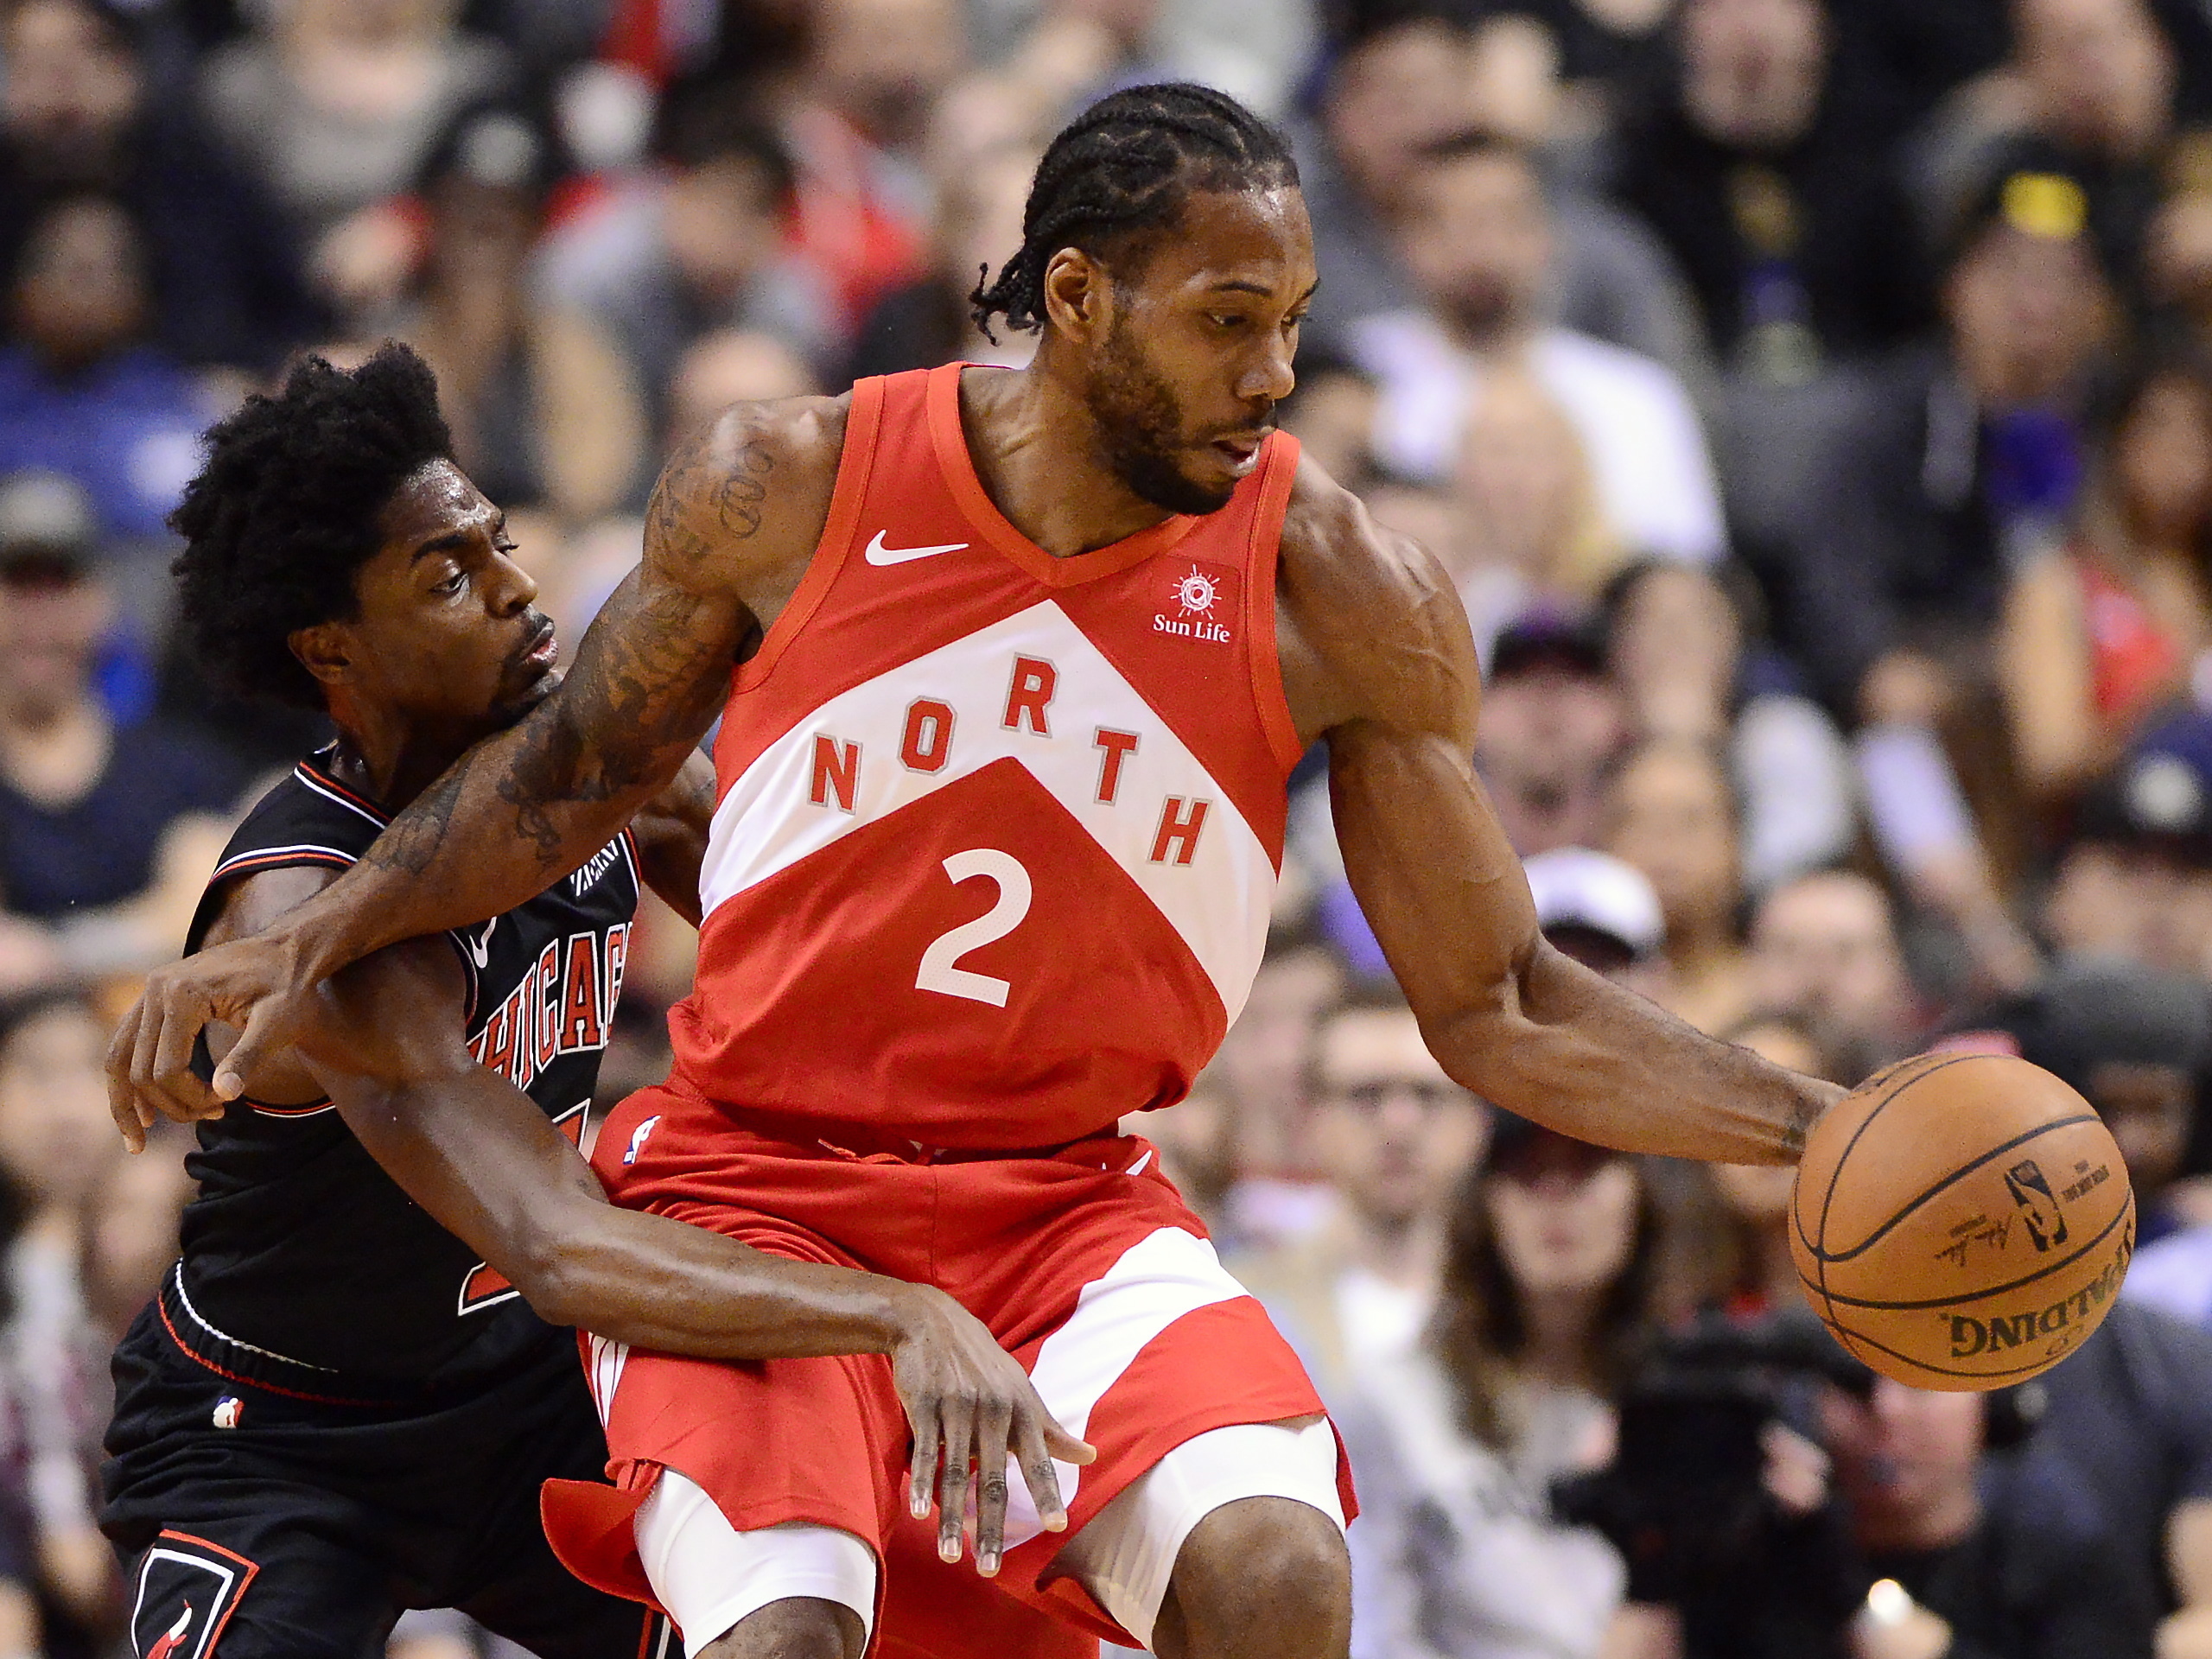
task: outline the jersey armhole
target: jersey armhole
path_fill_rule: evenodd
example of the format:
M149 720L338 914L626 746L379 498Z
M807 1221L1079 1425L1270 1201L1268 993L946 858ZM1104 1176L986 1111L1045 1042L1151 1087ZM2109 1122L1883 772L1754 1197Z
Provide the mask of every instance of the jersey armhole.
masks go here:
M854 384L836 475L824 526L801 582L763 639L760 650L735 671L734 690L741 693L754 689L770 676L781 655L820 606L848 558L867 494L886 396L884 378L872 376Z
M462 929L448 930L442 936L454 951L459 960L465 981L464 1007L461 1027L465 1038L474 1024L480 997L480 974L475 961L474 948Z
M188 930L182 955L196 955L217 915L219 901L239 880L285 868L311 867L344 870L357 861L354 855L338 849L302 842L286 847L251 850L226 859L211 874ZM316 1116L334 1109L327 1096L305 1103L274 1103L241 1094L233 1103L263 1116L286 1118ZM204 1029L196 1035L188 1067L204 1085L212 1085L216 1065Z
M1252 660L1249 677L1260 723L1286 779L1296 766L1305 752L1289 710L1281 671L1277 637L1277 581L1281 538L1289 497L1296 478L1300 451L1297 438L1279 430L1268 441L1266 471L1249 530L1252 539L1245 589L1247 631Z

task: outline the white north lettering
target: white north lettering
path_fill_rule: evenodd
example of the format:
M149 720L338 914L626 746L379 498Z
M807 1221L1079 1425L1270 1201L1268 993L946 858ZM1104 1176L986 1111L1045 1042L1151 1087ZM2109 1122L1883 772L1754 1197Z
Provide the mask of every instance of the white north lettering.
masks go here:
M1270 856L1234 798L1124 674L1053 601L1046 601L834 694L758 753L731 781L715 811L700 883L704 913L844 838L987 770L1013 761L1135 883L1191 949L1234 1018L1264 946L1275 874ZM900 764L861 763L861 750L897 756ZM1008 843L1007 849L1029 862L1030 849Z

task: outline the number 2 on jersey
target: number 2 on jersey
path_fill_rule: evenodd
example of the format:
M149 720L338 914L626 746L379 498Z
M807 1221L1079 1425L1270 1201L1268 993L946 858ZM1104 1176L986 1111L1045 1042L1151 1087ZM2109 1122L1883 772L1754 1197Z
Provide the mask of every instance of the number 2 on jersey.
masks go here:
M959 957L1006 936L1020 924L1032 905L1032 880L1025 867L1009 854L992 849L975 849L955 854L944 861L943 868L956 885L980 876L991 880L999 889L996 902L986 914L950 929L933 941L921 956L915 988L1004 1007L1010 988L1008 981L958 968Z

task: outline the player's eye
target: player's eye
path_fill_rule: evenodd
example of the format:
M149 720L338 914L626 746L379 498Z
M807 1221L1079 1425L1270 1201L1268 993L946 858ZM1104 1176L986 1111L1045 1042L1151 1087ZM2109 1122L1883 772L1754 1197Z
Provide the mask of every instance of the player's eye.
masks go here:
M1226 330L1242 326L1245 320L1242 315L1210 315L1209 320L1215 327Z
M459 593L466 584L467 578L465 573L456 570L449 575L434 585L432 592L442 595L450 595Z

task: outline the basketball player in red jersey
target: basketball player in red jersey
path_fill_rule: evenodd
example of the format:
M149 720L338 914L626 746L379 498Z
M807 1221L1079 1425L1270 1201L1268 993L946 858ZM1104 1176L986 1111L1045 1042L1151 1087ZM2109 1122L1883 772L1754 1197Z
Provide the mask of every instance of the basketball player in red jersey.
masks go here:
M676 1071L609 1119L594 1164L617 1203L688 1220L786 1255L935 1283L983 1319L1095 1462L1058 1468L1071 1535L1047 1535L1007 1479L1005 1423L964 1414L930 1440L970 1447L982 1493L1009 1511L1004 1538L978 1538L982 1581L945 1580L934 1651L961 1652L965 1595L1007 1598L1175 1659L1344 1654L1350 1490L1311 1385L1119 1116L1178 1100L1242 1004L1263 944L1290 770L1306 744L1325 738L1346 871L1440 1060L1466 1087L1567 1133L1623 1147L1733 1161L1788 1161L1835 1092L1703 1038L1545 946L1516 861L1471 770L1479 677L1467 624L1441 571L1272 431L1314 277L1311 233L1281 138L1222 94L1178 85L1115 93L1058 135L1038 170L1019 251L977 307L1044 336L1027 371L952 368L861 384L849 396L733 409L669 467L650 510L645 561L586 637L569 681L518 727L474 748L345 875L264 932L156 974L112 1050L120 1116L213 1110L187 1061L207 1019L245 1028L215 1078L225 1097L258 1051L286 1041L325 976L385 943L496 914L588 858L722 716L697 988L672 1016ZM714 1364L593 1344L590 1368L620 1484L548 1492L551 1535L585 1577L664 1605L696 1656L855 1656L868 1639L897 1509L926 1502L878 1356ZM940 1554L959 1554L963 1496L951 1479L938 1516Z

